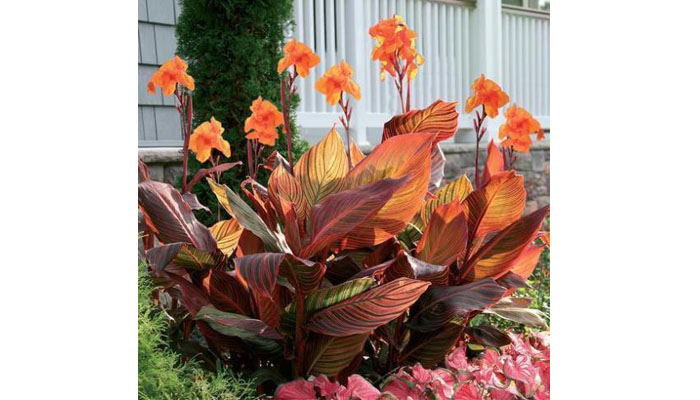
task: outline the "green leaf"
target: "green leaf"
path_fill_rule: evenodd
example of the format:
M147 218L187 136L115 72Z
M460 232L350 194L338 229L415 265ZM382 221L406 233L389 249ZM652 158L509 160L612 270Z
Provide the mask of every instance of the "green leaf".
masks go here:
M342 337L334 337L315 333L311 333L307 345L307 359L306 375L316 375L323 374L334 377L341 371L363 350L364 344L370 333L358 334Z
M547 328L547 324L544 320L545 315L541 310L526 308L531 304L531 299L527 298L517 298L509 297L502 299L488 309L484 310L484 313L493 314L505 319L530 326Z
M367 291L314 313L307 322L307 328L315 332L333 336L344 336L363 333L367 333L397 317L415 302L428 287L431 283L404 278L401 278Z
M238 195L225 185L219 185L209 178L207 178L208 183L215 193L219 193L224 189L226 194L226 203L221 203L224 208L231 210L240 225L254 234L261 239L265 246L271 251L281 253L291 253L291 252L282 234L278 232L276 233L271 231L257 213ZM218 200L222 201L221 196Z
M221 311L210 305L206 305L201 308L195 319L204 321L214 330L224 335L238 337L255 348L255 350L262 353L274 353L282 349L277 341L283 339L280 335L262 321L255 319L232 313Z
M363 278L349 281L339 285L321 289L311 293L306 297L305 302L306 317L319 310L333 305L366 291L374 284L374 280L370 278ZM281 329L286 332L293 333L296 321L296 303L293 302L289 304L283 313L281 323Z

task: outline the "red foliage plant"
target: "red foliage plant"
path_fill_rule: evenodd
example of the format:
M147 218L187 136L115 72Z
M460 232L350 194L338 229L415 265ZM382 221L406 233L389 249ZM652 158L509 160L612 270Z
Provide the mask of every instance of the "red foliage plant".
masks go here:
M152 181L141 163L138 201L148 236L146 257L149 267L167 295L162 296L179 317L185 341L193 331L202 336L209 350L232 368L254 370L273 367L289 378L325 375L349 391L358 390L353 375L362 365L380 376L397 367L418 362L427 368L437 364L461 341L499 346L511 342L509 336L491 326L470 327L470 320L483 311L525 323L544 325L538 312L527 309L528 300L508 297L516 288L523 286L537 263L542 247L535 244L548 207L523 216L526 194L521 176L506 166L505 152L491 142L484 170L474 187L465 174L441 187L445 160L438 143L454 136L458 129L456 103L439 100L423 110L408 110L386 122L381 143L366 157L350 139L346 148L335 127L297 161L274 154L268 158L271 175L266 186L254 180L262 144L250 141L248 159L251 176L241 186L243 197L218 181L220 169L234 167L235 163L219 164L220 155L210 157L214 167L195 175L195 180L206 178L226 217L209 228L198 222L192 212L199 204L185 186L184 195L168 184ZM295 92L293 85L298 74L294 69L289 78L280 80L282 97ZM477 116L477 132L482 136L486 111ZM345 102L343 126L348 127L351 111ZM286 133L289 107L281 106ZM303 387L318 389L316 380L303 382Z

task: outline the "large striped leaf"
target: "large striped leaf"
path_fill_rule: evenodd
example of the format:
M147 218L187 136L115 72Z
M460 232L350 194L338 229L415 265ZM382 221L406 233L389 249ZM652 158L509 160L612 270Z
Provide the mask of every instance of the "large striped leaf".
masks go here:
M302 221L306 218L306 202L299 181L293 177L283 165L280 165L272 171L268 181L268 195L280 212L280 199L283 199L290 203L294 203L294 209L299 220Z
M268 326L262 321L233 313L221 311L210 305L201 308L195 319L206 322L212 329L224 335L238 337L250 345L256 352L265 353L274 353L281 350L281 346L278 342L283 338L276 331Z
M307 258L329 247L373 216L387 203L394 193L406 183L406 177L399 179L384 179L362 187L348 190L328 196L321 202L311 207L311 224L310 231L311 239L310 243L302 248L299 256Z
M239 280L224 271L215 270L211 269L203 280L202 285L203 289L209 296L211 303L217 308L221 310L246 315L252 315L252 310L249 298L249 293Z
M291 252L288 247L282 235L272 232L260 217L241 197L226 186L217 184L212 179L206 178L210 186L217 194L222 190L226 192L226 200L234 216L240 225L260 238L269 250L277 252Z
M444 153L437 143L433 148L431 152L431 171L428 189L432 194L437 191L441 184L444 177L444 172L446 160Z
M351 139L350 147L350 151L351 161L353 166L358 164L360 162L365 158L365 156L361 150L358 147L353 139Z
M412 363L420 362L422 366L429 368L433 367L440 362L444 361L445 357L455 345L460 338L464 328L461 324L453 323L447 323L446 325L435 331L425 333L416 331L411 331L410 340L401 356L401 361L408 361Z
M465 174L464 174L439 189L435 194L435 198L428 199L422 207L420 211L420 219L423 224L419 226L420 230L425 228L437 206L450 203L456 201L462 203L473 190L471 183Z
M418 243L416 251L417 258L433 264L444 265L449 265L453 263L466 246L468 238L467 218L459 202L454 200L454 202L438 206L433 213L421 239Z
M157 272L160 273L163 269L169 265L185 244L185 243L180 242L178 243L173 243L156 247L145 251L145 254L147 263Z
M470 338L478 343L486 346L499 347L507 345L511 343L511 339L508 335L492 325L484 324L483 325L466 328L466 332L470 337Z
M317 290L309 294L305 300L305 319L313 313L324 308L331 306L366 291L374 284L374 280L369 278L363 278L350 280L342 284ZM291 303L284 312L282 317L281 328L287 332L293 332L296 319L296 303Z
M422 332L428 332L438 329L447 323L455 316L464 316L473 311L480 311L490 306L498 301L507 290L503 287L497 284L495 280L489 278L472 283L458 286L443 287L435 286L428 289L425 294L416 305L412 311L412 317L408 324L412 329Z
M516 298L508 297L503 299L486 310L484 310L485 313L494 314L502 318L519 323L531 326L547 328L547 325L544 319L545 314L541 310L527 308L531 302L531 299L527 298Z
M228 256L232 255L234 250L237 246L244 228L239 224L235 217L230 218L230 219L218 222L209 228L217 243L217 245L220 251Z
M468 281L477 281L486 277L497 279L505 274L511 269L527 246L534 241L543 222L549 211L549 206L546 206L514 222L502 230L485 244L473 255L469 259L463 268L462 277Z
M434 285L446 286L449 282L449 271L447 265L434 265L413 257L405 252L404 250L400 250L397 255L396 258L370 268L361 271L352 278L355 279L372 276L380 276L382 282L389 282L403 277L431 282Z
M212 191L215 195L220 205L230 216L236 218L231 205L228 200L226 192L226 186L224 185L212 184L213 180L207 179L210 187Z
M306 375L315 375L324 374L330 377L334 377L350 364L355 357L362 352L365 343L370 333L358 334L341 337L336 337L324 335L312 332L307 340L306 349Z
M288 202L286 199L282 198L279 201L279 212L284 224L284 230L285 238L293 254L297 254L301 251L302 241L298 216L293 203Z
M503 156L498 147L492 138L489 144L488 149L488 154L484 169L480 186L486 185L492 176L496 175L498 173L503 172L504 168L504 161Z
M164 272L180 289L185 307L192 316L196 316L200 309L210 303L208 296L204 292L189 281L178 275L172 273Z
M471 193L465 200L468 209L470 242L475 238L482 237L491 232L501 230L521 217L525 205L526 195L523 183L523 177L515 174L515 171L507 171L493 176L486 186Z
M382 142L394 136L410 133L432 132L437 133L435 141L442 141L454 136L458 127L458 113L455 108L457 102L445 102L439 99L428 107L422 110L412 110L404 114L394 117L385 123L383 133Z
M325 267L321 264L302 259L290 254L282 253L261 253L242 257L234 260L236 267L236 275L246 283L254 295L260 294L271 297L279 275L283 277L305 296L318 287L325 273Z
M367 333L397 317L415 302L428 287L431 283L404 278L400 278L391 282L369 290L313 314L307 322L307 328L315 332L333 336L344 336L356 334Z
M246 285L249 291L253 295L258 311L258 315L265 323L274 328L278 327L281 312L281 308L274 300L274 292L279 272L279 264L284 257L284 253L259 253L234 259L236 276Z
M189 269L202 270L224 266L227 258L222 253L217 250L212 252L203 251L198 249L192 245L187 244L183 244L179 252L175 256L171 263L177 266Z
M374 246L385 241L401 231L416 213L420 207L427 190L430 177L430 154L435 134L413 134L393 137L381 143L367 157L351 170L346 179L346 187L350 189L358 188L388 178L400 178L407 177L405 184L393 194L391 198L375 215L353 230L351 234L343 238L342 247L348 249L355 249Z
M334 127L322 140L310 148L299 160L294 167L295 177L299 182L308 207L313 206L329 195L341 191L343 187L343 178L348 174L348 163L342 139Z
M544 249L544 246L533 246L535 245L526 247L517 259L513 264L510 270L511 272L516 274L524 279L528 279L533 272L537 265L541 254Z
M195 218L189 206L184 200L181 194L171 185L155 181L147 180L138 184L138 202L146 216L145 221L149 224L149 228L153 231L160 241L166 244L181 242L188 243L203 251L215 251L217 247L216 242L208 229Z
M225 256L219 252L207 252L199 250L189 244L180 242L156 247L146 251L146 261L159 273L169 265L172 265L192 270L202 270L219 267L225 264Z

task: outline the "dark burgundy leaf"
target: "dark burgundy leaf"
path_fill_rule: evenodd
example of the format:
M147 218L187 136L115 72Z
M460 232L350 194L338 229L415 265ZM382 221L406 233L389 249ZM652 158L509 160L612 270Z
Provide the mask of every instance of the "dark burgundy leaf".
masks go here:
M499 347L507 345L511 343L509 336L492 325L487 324L474 327L468 327L465 332L475 341L483 345L495 347Z

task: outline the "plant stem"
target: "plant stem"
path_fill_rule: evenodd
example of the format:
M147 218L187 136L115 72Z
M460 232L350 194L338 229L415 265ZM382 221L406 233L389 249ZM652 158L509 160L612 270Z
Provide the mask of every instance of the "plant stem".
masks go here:
M284 129L286 133L287 149L287 153L290 173L294 176L294 168L292 148L292 136L291 125L289 120L290 106L291 99L294 93L293 86L295 80L297 76L296 67L295 67L293 72L285 83L285 78L280 78L280 95L282 111L283 115ZM289 92L289 99L287 102L286 93Z
M340 120L343 125L346 134L347 148L348 169L351 169L353 167L352 163L350 146L351 142L351 138L349 128L349 122L352 115L352 109L349 105L349 96L344 103L343 98L343 92L341 92L341 96L339 102L340 107L343 112L343 116L340 117Z
M296 348L297 352L296 357L296 375L303 378L304 372L304 345L305 341L303 327L305 316L305 304L303 295L297 287L296 298L297 302L296 319Z
M179 86L176 92L176 96L179 104L176 108L181 117L181 126L184 138L183 145L183 168L182 189L183 193L188 193L189 189L187 184L188 168L189 142L191 133L193 113L192 108L193 108L191 95L189 95L182 89Z
M478 109L476 112L476 121L473 121L475 130L476 140L475 166L475 187L478 188L479 186L479 144L485 132L483 129L483 123L486 117L485 106L482 105L482 115L479 115Z
M247 154L248 162L249 176L251 176L252 177L254 172L253 167L253 154L251 144L251 140L249 139L246 141L247 145Z

